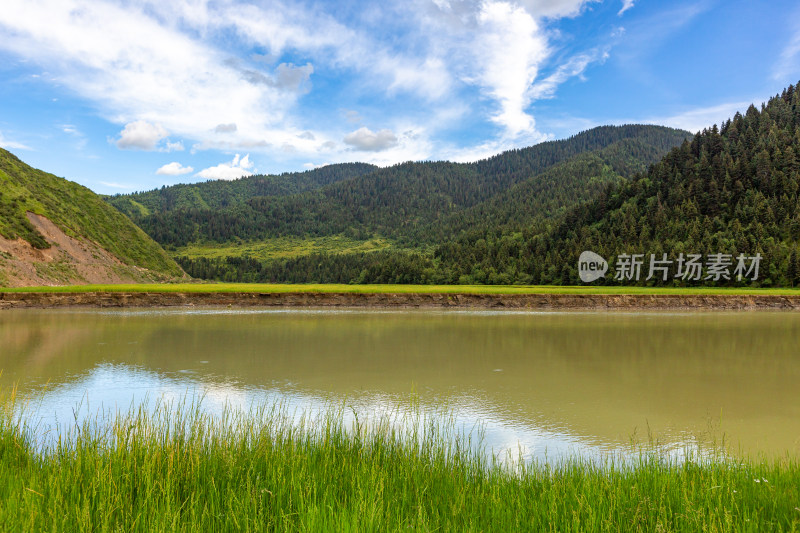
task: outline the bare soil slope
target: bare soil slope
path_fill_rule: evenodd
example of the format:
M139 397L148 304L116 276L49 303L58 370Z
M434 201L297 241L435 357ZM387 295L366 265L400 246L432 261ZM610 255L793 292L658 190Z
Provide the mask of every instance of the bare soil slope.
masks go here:
M0 285L12 287L38 285L58 285L96 283L100 284L157 281L163 281L171 277L139 267L124 264L116 257L94 242L82 237L73 237L68 235L46 217L28 212L27 219L49 244L50 248L38 249L22 238L8 239L0 236Z
M161 247L124 215L105 202L99 195L79 184L29 166L11 153L0 147L0 286L45 285L155 281L181 278L186 275Z

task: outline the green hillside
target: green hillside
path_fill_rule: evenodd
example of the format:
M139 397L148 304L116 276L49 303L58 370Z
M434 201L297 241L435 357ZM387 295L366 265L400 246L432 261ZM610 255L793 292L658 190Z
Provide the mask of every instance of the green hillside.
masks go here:
M187 272L195 277L233 281L463 283L472 273L440 268L439 249L444 245L487 233L521 238L522 233L543 232L576 205L596 197L609 186L625 181L659 160L670 149L691 136L688 132L657 126L602 126L563 140L507 152L476 163L420 162L367 171L298 193L246 196L253 188L250 181L225 182L228 197L238 198L224 207L177 207L177 203L157 205L154 199L204 195L205 206L223 204L211 194L210 184L187 185L110 199L116 206L133 202L146 209L132 215L139 225L172 252ZM469 282L527 282L531 277L520 269L498 278L497 272L470 278Z
M687 132L662 127L633 125L629 126L595 128L566 140L543 143L529 148L510 151L480 162L469 164L442 162L405 163L364 173L301 193L288 195L261 195L221 208L195 206L186 208L147 210L148 214L135 217L135 221L162 245L181 246L201 242L258 241L281 236L315 236L343 234L348 237L364 240L376 237L388 238L405 247L433 244L438 239L451 237L459 231L458 214L494 198L516 185L533 180L552 167L593 151L609 149L605 157L615 168L592 176L577 176L568 183L555 183L558 199L554 202L534 195L530 198L538 207L534 217L547 217L564 207L590 198L596 191L598 183L627 176L653 162L688 136ZM142 196L134 195L114 198L115 205L130 199L139 202ZM200 184L180 187L198 190L205 185ZM240 189L249 183L232 183Z
M210 180L205 182L192 184L181 184L145 192L110 197L106 200L133 219L138 219L154 213L193 209L210 210L223 209L243 204L252 198L260 196L285 196L319 188L326 185L374 171L378 168L373 165L362 163L331 164L318 169L295 173L286 173L279 175L254 175L230 181L222 180Z
M175 262L150 238L127 218L86 187L28 166L8 151L0 149L0 235L6 239L24 239L35 249L44 250L50 248L51 244L31 222L26 214L30 212L46 217L69 237L88 239L117 258L125 265L147 269L155 273L171 276L181 276L182 272Z
M540 167L536 173L513 180L495 175L485 177L492 184L502 181L509 185L477 202L478 195L464 195L458 209L450 209L422 224L410 217L417 230L397 226L385 236L417 246L415 250L386 248L368 253L311 253L267 262L254 257L180 257L180 263L193 275L219 279L256 281L398 283L578 284L578 256L587 249L600 254L610 265L609 275L593 283L599 285L800 287L800 90L792 85L759 107L753 106L718 125L711 126L674 148L648 169L642 159L628 155L640 139L621 139ZM619 276L618 259L641 253L641 274L635 278ZM749 270L756 255L760 258L758 277L751 271L740 279L735 270L743 257ZM703 264L698 275L688 275L682 264L693 255ZM665 260L664 269L648 280L650 255ZM366 222L366 229L379 229L372 211L355 220ZM489 162L461 168L465 176ZM712 258L716 257L721 275L713 275ZM494 158L495 170L503 160L508 154ZM627 173L618 163L630 159ZM425 232L430 241L418 236Z
M666 148L635 138L628 138L616 142L604 148L583 153L570 158L510 187L486 200L463 210L454 213L426 227L421 236L436 245L456 237L476 231L480 232L488 229L503 233L529 228L537 222L558 218L574 205L595 197L609 185L623 181L646 169L648 165L654 163L666 152Z
M735 265L738 254L762 255L758 284L765 286L795 286L800 284L800 203L797 196L800 184L800 92L796 86L790 86L757 109L753 104L745 112L699 133L690 141L673 150L660 162L632 181L610 189L592 201L575 209L549 234L530 243L535 254L542 258L539 281L565 283L577 280L577 258L583 249L592 249L614 264L619 254L645 253L675 259L681 254L721 254L730 255ZM682 284L736 285L737 279L704 280L681 280ZM673 283L677 265L673 264L666 283Z
M616 271L593 284L598 285L734 286L791 287L800 286L800 203L797 196L800 183L800 92L792 85L759 108L751 105L747 111L701 132L634 179L608 188L594 199L569 209L553 228L516 234L477 232L438 247L435 253L436 272L449 278L480 282L491 275L504 279L524 277L533 284L579 284L578 257L585 250L592 250L605 258L614 272L619 254L643 254L640 279L616 279ZM761 256L758 278L744 276L741 281L734 273L740 254L748 257ZM701 276L677 276L681 253L687 260L690 254L700 255L703 266ZM708 278L708 264L712 255L722 254L729 263L726 276ZM650 254L661 260L667 254L666 282L661 271L648 281Z

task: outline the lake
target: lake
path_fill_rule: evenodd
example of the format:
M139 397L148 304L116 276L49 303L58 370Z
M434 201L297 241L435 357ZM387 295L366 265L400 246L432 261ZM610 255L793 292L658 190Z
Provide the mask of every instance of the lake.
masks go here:
M130 408L142 402L179 401L201 397L203 408L218 412L227 405L246 409L257 403L280 401L295 411L322 409L330 405L346 406L346 413L380 414L406 411L413 405L434 417L446 412L464 432L482 428L485 444L492 452L521 451L526 459L550 460L567 454L594 457L628 452L630 443L657 442L669 454L706 451L724 443L734 455L800 456L800 313L732 312L655 313L324 310L181 309L121 310L7 310L0 313L0 385L7 393L15 384L25 402L24 414L44 435L63 430L87 415Z

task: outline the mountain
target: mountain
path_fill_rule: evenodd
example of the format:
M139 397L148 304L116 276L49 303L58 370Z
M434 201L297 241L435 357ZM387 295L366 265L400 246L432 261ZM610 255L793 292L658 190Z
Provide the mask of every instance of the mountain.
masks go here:
M789 87L759 107L751 105L746 112L700 132L690 141L673 150L656 165L632 181L610 189L592 201L576 208L550 233L531 245L542 257L540 281L565 283L577 279L577 259L582 249L590 249L605 257L612 266L620 254L643 253L649 262L649 253L673 261L665 283L720 285L753 284L751 279L738 280L733 274L740 254L748 258L760 254L760 272L755 286L794 286L800 283L800 204L797 197L800 183L800 91L796 85ZM729 279L703 276L701 280L675 280L680 255L699 254L707 263L710 256L722 253L731 263ZM611 278L604 283L632 283ZM656 276L650 283L663 283Z
M181 246L199 242L259 241L282 236L327 236L340 234L361 240L376 236L390 239L403 246L431 245L458 232L458 214L489 201L513 187L529 181L530 198L537 206L534 218L548 217L567 205L586 200L594 194L599 184L630 175L656 161L669 149L687 137L687 132L656 126L629 125L594 128L566 140L548 142L524 149L510 151L480 162L469 164L434 162L406 163L366 172L359 166L353 176L295 194L272 194L247 197L246 192L234 194L240 201L217 207L190 206L176 209L147 209L132 218L162 245ZM542 173L575 157L605 149L603 164L611 164L609 169L596 175L579 175L565 183L533 184ZM162 196L177 195L179 191L200 191L207 183L165 189L157 193ZM116 206L128 201L141 203L142 194L117 197L111 201ZM557 189L558 201L545 200L542 195L553 188ZM251 182L242 180L229 186L242 190Z
M797 197L800 186L800 94L796 86L791 86L759 108L752 104L743 115L739 113L719 126L711 126L667 154L662 160L631 180L610 186L598 196L567 211L557 224L545 231L523 235L475 235L436 248L436 268L454 278L479 280L489 271L510 276L522 271L536 284L579 284L578 261L581 252L591 250L607 260L613 272L593 284L686 285L787 287L800 285L800 204ZM619 268L635 254L642 254L639 278L619 275L631 271ZM758 278L754 270L740 279L735 273L742 255L746 274L754 264L752 258L760 256ZM700 269L687 275L686 261L693 255L699 256ZM661 267L649 281L651 253ZM710 269L715 261L719 266L720 276Z
M405 163L386 168L351 167L353 175L297 193L248 196L253 178L225 183L235 201L212 208L190 202L155 205L154 198L196 198L209 184L185 185L110 199L114 205L148 205L131 216L140 226L175 255L190 276L231 281L302 281L461 282L464 274L452 275L435 266L434 250L442 245L488 232L496 235L545 230L569 209L600 194L607 186L629 179L660 159L667 151L691 136L688 132L658 126L632 125L599 127L562 140L510 151L476 163L425 162ZM499 282L523 282L530 277L521 271ZM488 277L479 282L499 281ZM270 182L276 177L258 177Z
M391 250L356 254L312 254L264 263L248 257L181 258L182 265L195 275L210 277L236 276L253 280L446 283L515 283L579 285L578 260L583 251L592 251L608 261L609 273L593 283L630 285L790 287L800 285L800 92L797 86L790 86L759 107L753 106L718 125L713 125L669 150L659 161L627 179L604 179L591 197L573 203L580 195L563 196L571 177L584 185L604 172L621 173L601 150L594 149L553 165L495 195L439 220L446 231L432 232L437 237L450 234L431 249ZM626 267L638 256L641 261L640 274L634 277ZM695 271L687 267L694 260Z
M214 180L193 184L180 184L150 191L109 197L107 201L131 218L142 218L150 214L192 209L217 210L242 204L253 197L266 196L286 196L310 190L376 170L376 166L364 163L331 164L317 169L296 173L286 173L279 175L254 175L230 181Z
M170 279L184 275L180 268L156 243L126 217L85 187L28 166L8 151L0 149L0 285L46 285L80 283L107 283Z

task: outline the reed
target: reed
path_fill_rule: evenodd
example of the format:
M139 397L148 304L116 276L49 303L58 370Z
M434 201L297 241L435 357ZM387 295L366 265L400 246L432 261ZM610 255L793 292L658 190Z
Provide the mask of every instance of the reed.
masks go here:
M676 461L645 451L634 462L599 464L575 458L557 464L511 463L487 456L480 444L457 432L449 419L427 418L419 413L349 421L341 407L295 417L281 404L265 405L246 412L229 410L213 415L193 404L141 407L103 419L90 419L52 438L44 448L24 422L12 398L3 401L0 419L0 531L518 531L702 531L794 531L800 529L800 465L795 457L769 461Z

